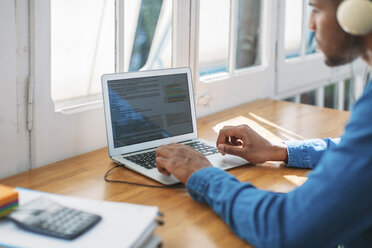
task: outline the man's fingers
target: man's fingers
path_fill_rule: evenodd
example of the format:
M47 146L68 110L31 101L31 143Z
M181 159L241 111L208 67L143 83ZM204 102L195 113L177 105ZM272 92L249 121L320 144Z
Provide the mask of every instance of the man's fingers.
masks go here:
M237 146L242 146L243 144L241 140L235 137L231 137L230 140L232 145Z
M190 148L191 150L191 147L187 147L184 145L173 143L171 144L159 146L156 150L156 165L159 172L163 174L168 176L171 175L172 167L174 167L174 161L171 159L174 157L179 153L180 149L185 148Z
M168 160L162 157L156 157L156 165L159 172L165 175L170 176L170 174L166 168L167 162Z
M163 157L168 158L172 156L172 146L170 145L162 145L158 147L155 152L157 157L159 156Z
M220 130L219 135L216 142L216 145L228 143L227 141L230 141L230 137L235 137L237 133L236 128L237 127L227 126Z
M225 144L222 144L218 145L218 147L219 152L221 152L224 156L224 154L228 154L240 156L242 155L242 148L237 146L234 146Z

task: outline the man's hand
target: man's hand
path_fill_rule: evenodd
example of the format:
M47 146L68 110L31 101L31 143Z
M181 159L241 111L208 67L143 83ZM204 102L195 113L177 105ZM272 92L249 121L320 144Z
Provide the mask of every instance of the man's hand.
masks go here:
M156 149L156 164L159 172L168 176L171 174L178 178L182 183L186 184L190 176L195 172L203 168L211 166L210 162L206 158L206 157L189 146L178 144L162 145Z
M221 154L230 154L239 156L253 163L261 163L267 161L287 161L287 150L286 145L282 143L274 144L257 133L251 128L247 125L240 125L238 126L226 126L221 130L217 139L216 145Z

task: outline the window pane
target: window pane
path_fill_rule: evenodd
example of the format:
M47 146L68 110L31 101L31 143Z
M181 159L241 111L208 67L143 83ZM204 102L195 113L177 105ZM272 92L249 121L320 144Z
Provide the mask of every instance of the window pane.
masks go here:
M306 52L307 56L309 54L313 54L317 52L316 50L315 33L316 32L310 31L308 29L307 33L306 42Z
M283 99L283 101L294 102L295 102L295 97L291 97Z
M239 0L238 13L237 41L236 62L236 69L240 69L254 65L260 64L260 38L260 32L261 0Z
M114 72L114 45L115 35L114 0L51 0L51 77L52 97L54 101L60 101L98 94L100 93L100 78L102 74L107 73Z
M315 34L314 32L307 28L306 29L306 54L311 54L316 53L316 49ZM307 25L312 11L312 7L308 5L307 6L307 16L306 23Z
M316 103L316 91L314 91L316 90L305 93L301 94L300 100L301 98L300 102L306 104L315 105Z
M201 76L218 72L226 72L228 68L229 33L230 15L230 1L222 0L202 0L200 3L200 15L199 38L199 72Z
M324 87L324 107L331 108L336 108L337 106L337 89L336 84L331 84L331 85Z
M137 1L125 0L124 15L125 21L124 19L125 59L125 70L130 71L145 70L163 68L168 68L172 66L172 0L147 0Z
M295 0L286 0L285 9L285 29L284 34L285 56L287 58L298 57L301 53L301 43L302 31L303 5L303 1Z
M346 110L350 110L351 107L353 103L354 99L352 99L352 84L350 79L346 79L344 82L344 104L343 109Z

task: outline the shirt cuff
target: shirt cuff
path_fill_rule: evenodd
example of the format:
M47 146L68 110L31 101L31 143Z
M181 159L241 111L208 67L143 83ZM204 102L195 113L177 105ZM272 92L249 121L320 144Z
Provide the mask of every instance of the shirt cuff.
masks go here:
M285 144L287 145L288 163L287 165L291 167L309 168L309 154L306 142L302 141L290 140L292 141L286 141Z
M325 139L312 139L300 141L286 141L287 146L288 158L288 165L293 167L308 168L314 169L318 164L320 160L325 152L333 147L337 146L341 139L333 139L327 138Z
M201 202L205 202L205 196L207 195L209 187L210 182L212 182L218 177L222 176L226 176L226 172L218 168L212 167L207 167L193 173L189 179L186 184L186 187L189 193L194 200Z

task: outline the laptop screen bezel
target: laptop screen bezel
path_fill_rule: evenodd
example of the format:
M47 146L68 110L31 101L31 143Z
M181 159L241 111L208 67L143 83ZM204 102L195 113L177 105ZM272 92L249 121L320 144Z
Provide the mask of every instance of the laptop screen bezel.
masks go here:
M102 87L103 101L108 147L110 157L119 155L157 147L164 144L175 143L198 138L196 119L195 105L194 100L193 86L190 68L174 68L170 69L165 69L145 71L129 72L124 73L106 74L102 75L101 79ZM110 107L109 105L108 82L114 80L118 80L136 78L143 78L157 76L175 75L176 74L187 74L187 79L189 94L189 100L192 120L193 132L172 137L149 141L131 145L114 148L114 144Z

